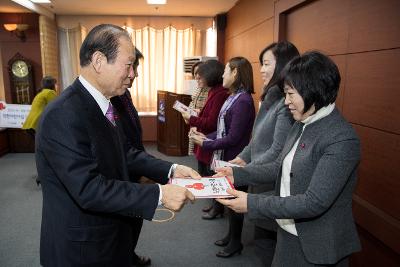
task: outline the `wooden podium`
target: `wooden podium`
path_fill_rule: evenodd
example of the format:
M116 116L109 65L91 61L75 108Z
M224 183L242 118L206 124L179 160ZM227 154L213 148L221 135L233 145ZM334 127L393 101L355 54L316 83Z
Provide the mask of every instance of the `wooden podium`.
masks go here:
M191 100L191 95L178 94L165 91L158 91L157 96L157 150L169 156L186 156L188 153L188 136L189 126L185 124L180 112L176 111L173 107L174 102L177 100L188 106Z

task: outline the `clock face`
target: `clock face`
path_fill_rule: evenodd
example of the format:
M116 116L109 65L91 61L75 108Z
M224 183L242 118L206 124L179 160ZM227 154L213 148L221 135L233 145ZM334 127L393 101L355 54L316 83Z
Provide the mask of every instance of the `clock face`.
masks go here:
M20 78L22 78L28 75L28 66L25 61L20 60L16 60L12 65L12 73L16 76Z

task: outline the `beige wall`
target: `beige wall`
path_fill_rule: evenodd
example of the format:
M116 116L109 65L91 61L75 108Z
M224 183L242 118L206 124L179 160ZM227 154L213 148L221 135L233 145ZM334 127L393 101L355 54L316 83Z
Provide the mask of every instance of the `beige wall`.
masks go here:
M231 58L237 56L242 56L247 58L252 63L255 89L256 93L252 97L258 102L260 96L262 91L262 81L259 73L260 67L258 58L260 51L273 41L274 11L274 0L241 0L227 13L227 25L225 37L225 60L227 61Z

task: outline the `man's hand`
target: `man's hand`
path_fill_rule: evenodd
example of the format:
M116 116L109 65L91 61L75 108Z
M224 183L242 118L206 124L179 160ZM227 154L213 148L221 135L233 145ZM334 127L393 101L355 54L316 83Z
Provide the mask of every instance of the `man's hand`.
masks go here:
M229 179L232 184L234 184L234 180L232 167L220 167L215 169L216 174L213 175L213 177L221 177L225 176Z
M164 207L173 211L180 211L185 204L189 199L192 203L195 199L194 195L188 190L185 188L180 186L168 184L166 185L162 185L161 187L162 193L162 197L161 201Z
M249 195L245 192L231 189L227 189L227 192L235 197L234 199L217 199L215 200L231 209L238 213L246 213L248 212L247 205L247 195Z
M200 174L191 168L183 165L177 165L174 173L173 178L186 178L190 177L194 179L199 179L201 178Z
M236 158L230 161L229 162L233 164L236 164L241 166L245 166L247 164L244 160L239 157L236 157Z

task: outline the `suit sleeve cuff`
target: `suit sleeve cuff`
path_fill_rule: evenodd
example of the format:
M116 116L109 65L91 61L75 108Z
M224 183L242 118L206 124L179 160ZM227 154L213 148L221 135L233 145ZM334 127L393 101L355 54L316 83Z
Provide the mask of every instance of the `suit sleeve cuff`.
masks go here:
M174 174L175 174L175 170L178 164L172 164L168 173L168 179L173 178Z
M162 192L161 185L159 184L157 184L159 188L159 196L158 205L162 205L161 199L162 201L162 195L163 197Z

